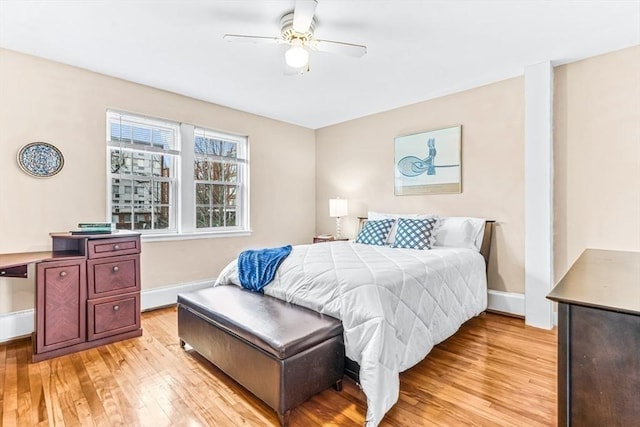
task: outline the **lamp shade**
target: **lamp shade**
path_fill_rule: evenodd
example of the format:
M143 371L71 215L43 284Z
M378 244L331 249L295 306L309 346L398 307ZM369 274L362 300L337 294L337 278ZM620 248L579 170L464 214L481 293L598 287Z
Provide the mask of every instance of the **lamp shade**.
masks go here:
M348 204L347 199L334 198L329 200L329 213L330 217L342 217L347 216L348 212Z

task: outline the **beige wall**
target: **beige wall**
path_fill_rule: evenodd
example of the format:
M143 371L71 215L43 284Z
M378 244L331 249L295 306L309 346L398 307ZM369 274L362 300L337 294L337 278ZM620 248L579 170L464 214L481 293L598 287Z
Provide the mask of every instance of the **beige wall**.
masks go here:
M554 201L555 205L554 238L555 263L554 268L557 282L586 247L608 249L640 251L640 45L630 48L555 68L555 129L554 134L555 176Z
M106 209L106 179L105 110L111 108L188 123L250 136L250 212L252 236L244 237L142 243L142 290L216 277L224 265L244 248L308 242L315 230L315 138L313 130L291 125L45 60L0 49L0 225L0 252L18 252L50 249L48 232L73 230L80 221L104 221ZM58 146L65 158L65 168L56 176L44 179L31 178L20 170L15 159L20 146L33 141L44 141ZM29 279L0 279L0 314L33 307L33 273Z
M215 277L226 262L244 248L308 241L313 233L334 232L335 223L328 215L328 199L337 195L349 199L351 215L343 220L344 235L355 237L357 217L371 210L395 212L435 212L445 215L478 216L497 220L489 269L489 288L514 292L524 292L524 86L523 78L516 78L317 130L306 129L36 58L0 49L0 253L49 249L48 232L72 229L80 221L105 219L105 109L114 108L249 135L251 151L251 237L143 243L143 289L147 289ZM555 71L555 189L555 275L558 280L586 246L640 251L640 46L558 67ZM463 192L459 195L393 196L393 137L460 124L463 134ZM31 141L47 141L59 147L65 155L66 166L58 176L35 180L20 171L14 157L21 146ZM29 279L0 279L0 313L33 307L33 273Z
M524 165L523 78L517 78L347 122L316 131L316 216L317 232L333 232L335 224L328 214L328 199L337 196L349 198L350 216L343 219L343 233L352 238L356 235L357 216L364 216L368 210L395 212L435 212L444 215L467 215L497 220L489 269L489 285L491 289L524 293ZM554 221L555 281L559 280L586 247L640 251L640 45L555 68L554 131ZM454 195L393 196L393 137L460 124L463 130L463 193Z
M497 220L489 269L489 288L498 290L517 292L524 292L524 78L515 78L452 95L373 115L325 128L316 131L316 169L317 173L316 204L317 232L333 232L336 223L328 215L328 199L337 196L349 199L349 218L343 218L343 233L348 237L355 237L358 217L366 215L367 211L436 213L448 216L473 216ZM462 124L462 154L463 192L459 194L404 196L394 196L394 137L445 127Z

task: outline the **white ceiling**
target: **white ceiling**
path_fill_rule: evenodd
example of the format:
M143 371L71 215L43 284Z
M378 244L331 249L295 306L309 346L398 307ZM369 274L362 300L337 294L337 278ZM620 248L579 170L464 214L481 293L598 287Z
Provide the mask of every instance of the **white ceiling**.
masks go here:
M484 1L458 0L439 1L415 0L318 0L315 37L366 45L369 53L359 59L312 51L310 73L300 76L284 76L283 45L264 45L224 42L221 37L226 33L279 37L281 16L293 9L296 0L0 0L0 47L38 56L124 79L314 129L523 74L524 67L548 60L560 64L634 45L640 44L640 0L488 0Z

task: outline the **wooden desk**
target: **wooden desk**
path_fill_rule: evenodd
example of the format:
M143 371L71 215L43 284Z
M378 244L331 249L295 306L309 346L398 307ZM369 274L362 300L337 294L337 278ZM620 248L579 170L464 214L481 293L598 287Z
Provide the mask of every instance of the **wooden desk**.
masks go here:
M53 251L0 254L0 277L26 278L29 264L36 264L35 327L32 337L33 351L30 359L35 362L125 339L142 336L140 318L140 254L141 250L140 233L120 231L107 234L89 234L51 233Z
M40 252L6 253L0 255L0 278L27 278L27 270L29 264L45 261L68 259L77 258L82 258L82 255L74 251L43 251Z
M29 264L47 261L59 261L85 257L85 249L83 245L78 243L89 239L110 239L116 237L139 236L140 233L121 230L116 232L103 234L73 234L69 232L57 233L50 233L53 240L53 251L28 252L14 253L0 253L0 278L27 278L27 270Z
M547 297L558 303L558 426L625 426L636 425L640 419L640 343L640 252L627 252L587 249Z
M34 349L31 360L35 362L125 339L141 336L142 332L140 325L140 256L141 248L140 233L120 231L107 234L87 234L51 233L54 258L37 263L36 280L36 328L33 340Z

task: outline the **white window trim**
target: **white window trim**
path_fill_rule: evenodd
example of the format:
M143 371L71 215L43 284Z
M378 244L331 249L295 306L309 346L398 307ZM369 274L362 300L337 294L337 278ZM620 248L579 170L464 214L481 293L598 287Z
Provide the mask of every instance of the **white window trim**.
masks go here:
M226 231L204 232L199 232L176 234L158 234L150 233L141 235L141 240L144 242L169 241L189 240L193 240L217 238L242 237L250 236L252 234L252 230L245 230L241 231Z
M175 194L175 205L173 209L175 228L171 230L133 230L141 232L141 241L168 241L251 236L252 232L250 225L249 208L249 189L247 185L249 181L249 142L248 137L218 132L207 129L209 133L225 140L239 142L238 156L242 165L242 176L239 195L240 199L239 207L245 226L210 228L195 228L195 181L193 172L187 174L186 171L193 171L195 159L194 140L194 132L197 126L189 124L173 122L178 125L180 136L175 150L166 151L151 147L137 148L133 150L173 154L179 156L179 161L175 162L175 171L177 183L174 188ZM109 131L108 120L121 114L132 116L141 121L145 121L145 116L113 110L107 110L107 118L106 135L107 141L106 171L110 171L111 165L110 149L115 148L132 149L126 145L122 146L118 143L109 141L110 136ZM106 178L106 193L107 197L106 210L107 221L111 222L112 214L111 180ZM149 122L155 124L159 121L171 122L167 120L148 118Z

